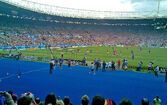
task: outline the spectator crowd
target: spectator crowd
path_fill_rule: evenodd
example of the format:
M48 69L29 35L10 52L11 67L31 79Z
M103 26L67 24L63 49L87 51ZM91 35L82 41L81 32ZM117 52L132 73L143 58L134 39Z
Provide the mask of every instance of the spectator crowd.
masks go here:
M12 45L18 46L31 45L42 45L40 44L56 46L57 45L67 45L69 44L74 45L78 44L89 45L102 45L100 44L109 45L114 45L135 46L146 46L151 47L149 46L158 47L165 47L167 42L167 32L166 30L160 31L155 30L151 25L139 25L135 26L134 24L128 25L129 24L120 25L122 24L107 25L85 24L77 24L63 23L47 22L35 20L17 19L9 17L1 16L0 19L2 20L0 23L0 35L6 39L9 39L6 41ZM0 46L7 46L6 43L0 40Z
M0 105L73 105L68 96L65 96L62 100L60 96L56 97L57 96L53 93L48 94L46 97L44 102L39 99L41 98L37 97L36 97L30 92L22 94L18 99L18 95L14 94L13 95L13 91L9 91L7 92L0 92L1 97L0 98ZM81 105L116 105L115 101L110 99L105 99L103 96L99 95L94 96L91 102L90 101L89 97L87 95L83 95L81 98ZM133 105L132 101L127 98L125 98L120 101L119 105ZM157 97L153 99L153 101L154 105L161 105L161 98L160 100L159 96L155 96ZM142 102L138 105L149 105L149 100L147 98L144 98L140 101ZM89 104L90 103L92 104Z

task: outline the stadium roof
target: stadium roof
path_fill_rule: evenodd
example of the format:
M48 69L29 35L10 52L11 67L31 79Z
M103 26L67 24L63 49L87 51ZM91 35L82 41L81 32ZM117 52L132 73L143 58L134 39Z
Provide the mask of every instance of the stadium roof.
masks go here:
M163 18L167 18L167 0L159 0L159 10L158 7L158 0L101 0L97 1L93 0L90 1L86 0L47 0L47 3L46 0L35 0L35 2L32 0L0 0L0 1L19 7L29 10L34 11L40 13L65 17L79 18L92 19L144 19Z

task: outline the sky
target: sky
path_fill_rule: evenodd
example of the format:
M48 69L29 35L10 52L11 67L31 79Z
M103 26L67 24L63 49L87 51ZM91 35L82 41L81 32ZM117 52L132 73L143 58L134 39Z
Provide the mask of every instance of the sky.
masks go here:
M106 11L157 11L158 5L158 0L30 0L28 1L38 2L44 4L54 5L56 6L72 8L81 9L91 10ZM167 0L160 0L160 11L164 11L165 9L167 12Z

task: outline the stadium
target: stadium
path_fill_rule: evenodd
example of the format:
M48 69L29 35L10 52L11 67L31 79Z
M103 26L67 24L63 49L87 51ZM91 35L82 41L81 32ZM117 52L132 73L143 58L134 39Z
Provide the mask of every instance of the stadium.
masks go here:
M72 0L68 2L64 0L60 2L42 1L39 2L31 0L0 0L0 105L74 105L153 105L167 105L167 100L166 92L167 90L167 39L167 4L166 0L151 0L147 2L143 0L117 0L120 2L109 2L113 5L107 5L107 1L98 1L94 4L91 4L93 0L86 2L80 1L80 4L72 5L78 1ZM97 8L104 5L104 10ZM95 8L93 5L100 3ZM60 4L67 4L64 6L58 5ZM106 6L113 7L110 9ZM147 3L150 3L150 8ZM84 8L88 6L88 9Z

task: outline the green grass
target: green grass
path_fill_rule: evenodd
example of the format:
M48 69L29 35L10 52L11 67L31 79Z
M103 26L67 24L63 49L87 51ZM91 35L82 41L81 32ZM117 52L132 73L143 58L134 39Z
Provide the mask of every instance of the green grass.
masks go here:
M139 47L128 47L128 50L127 47L114 47L114 50L118 51L120 54L120 50L122 52L122 56L113 56L113 52L112 47L108 46L107 47L103 46L99 46L97 47L84 47L72 48L68 48L68 51L65 51L65 49L53 49L54 58L55 57L56 57L60 58L62 53L64 54L64 58L67 59L71 58L72 59L78 60L82 60L85 55L85 53L87 50L87 48L89 52L87 56L86 57L87 61L93 61L96 57L96 59L101 58L101 61L106 60L104 61L110 62L108 61L113 61L117 62L119 59L121 60L125 58L129 61L128 62L129 66L133 66L137 67L139 62L142 61L143 63L143 67L147 68L150 61L154 63L154 66L158 65L161 67L167 67L167 49L165 48L142 48L142 51L140 51ZM26 49L28 50L21 50L23 56L34 56L47 58L51 58L51 53L48 49L44 49L30 50ZM134 61L133 59L132 61L131 50L133 50L135 57ZM77 53L77 49L81 49L81 51ZM107 50L109 50L109 55L107 55ZM4 51L2 52L4 53L8 53L10 52ZM151 50L151 54L149 54L149 49ZM13 51L12 54L14 54L17 52ZM74 49L73 55L72 53L72 49ZM89 53L91 49L93 53Z

